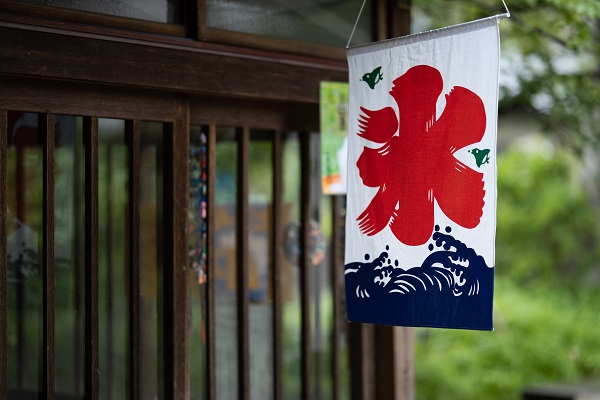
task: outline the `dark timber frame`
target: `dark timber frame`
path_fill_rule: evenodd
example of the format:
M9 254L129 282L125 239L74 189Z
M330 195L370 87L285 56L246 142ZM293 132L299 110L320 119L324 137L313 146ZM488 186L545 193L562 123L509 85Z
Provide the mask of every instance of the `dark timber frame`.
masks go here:
M238 386L239 399L250 399L248 286L249 238L248 162L251 129L269 130L272 147L273 192L271 225L273 365L273 398L283 399L282 296L281 289L283 189L282 164L282 133L289 131L300 132L301 156L301 234L300 238L301 344L301 367L302 399L309 400L314 390L310 315L311 271L309 267L311 182L310 132L318 132L319 81L347 81L347 69L343 50L210 29L205 26L205 0L185 0L188 19L182 27L24 4L0 0L0 253L0 399L8 397L7 344L7 175L7 111L37 112L43 158L43 335L41 399L55 399L54 308L54 121L57 114L83 116L85 159L85 256L84 332L82 339L85 352L83 376L85 399L99 399L98 247L98 118L125 119L125 135L128 158L127 260L129 301L128 364L128 397L134 400L141 399L140 364L141 343L140 334L140 121L156 121L163 124L164 194L164 321L162 351L164 358L164 399L190 399L189 319L187 237L189 125L207 126L208 214L207 327L207 399L217 399L214 274L215 270L215 181L217 126L236 126L238 178L237 209ZM350 324L352 399L390 398L412 400L412 337L409 330ZM331 197L333 238L330 263L334 300L331 373L333 377L333 399L340 399L340 334L346 323L341 306L343 287L343 198ZM410 1L374 0L376 40L408 33ZM257 76L261 79L242 79L240 71L246 76ZM219 68L198 68L209 63Z

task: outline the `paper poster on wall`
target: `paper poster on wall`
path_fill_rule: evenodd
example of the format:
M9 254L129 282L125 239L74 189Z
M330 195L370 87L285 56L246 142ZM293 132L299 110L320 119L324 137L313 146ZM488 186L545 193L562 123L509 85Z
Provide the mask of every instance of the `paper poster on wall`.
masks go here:
M349 321L391 325L437 327L493 330L492 316L496 212L496 148L499 48L498 18L494 17L425 33L348 49L350 96L349 100L348 183L345 266L346 296Z
M322 188L323 194L334 195L346 193L347 147L348 96L348 83L344 82L327 82L325 81L320 83L320 118L321 140L321 154Z

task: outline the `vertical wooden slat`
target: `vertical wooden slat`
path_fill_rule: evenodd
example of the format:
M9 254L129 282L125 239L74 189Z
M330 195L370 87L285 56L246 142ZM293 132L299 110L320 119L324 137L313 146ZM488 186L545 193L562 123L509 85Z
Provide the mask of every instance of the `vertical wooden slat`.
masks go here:
M249 340L249 297L248 274L249 265L248 261L249 221L249 206L248 202L249 184L249 151L250 133L247 127L236 131L238 147L237 174L237 222L236 226L237 232L236 236L237 250L237 302L238 308L237 312L238 322L238 396L240 400L249 398L249 350L248 346Z
M184 9L184 22L186 30L186 37L189 39L198 40L198 22L199 24L198 15L198 0L185 0L183 5Z
M414 380L413 345L413 329L405 327L375 326L375 344L377 357L376 374L376 398L382 398L398 400L414 400Z
M389 14L391 18L390 24L390 28L389 37L396 37L410 34L411 14L411 0L397 0L390 3L393 8Z
M173 249L170 240L172 233L172 214L168 210L172 210L171 198L171 188L172 162L170 158L172 154L170 136L173 131L172 123L166 124L159 124L162 130L162 136L155 143L161 143L160 147L156 145L153 157L150 152L146 153L147 146L144 139L143 151L145 160L154 159L155 167L152 175L144 171L142 186L149 182L148 193L145 186L142 189L144 193L144 204L146 194L154 193L155 207L153 214L155 223L154 247L156 248L156 273L157 277L153 302L156 308L156 337L151 336L142 331L142 351L153 351L156 347L156 358L150 359L143 355L143 363L147 360L149 368L142 368L142 398L153 395L151 391L146 391L144 380L153 375L146 375L145 371L156 370L157 381L155 397L170 398L168 394L172 391L173 383L166 377L172 374L173 356L171 352L173 314L171 313L173 301L171 291L173 276L171 261ZM145 314L148 308L143 306L142 323L147 323L149 314ZM141 274L145 273L145 266L141 265ZM141 304L147 303L145 297ZM154 184L148 178L152 179L153 174Z
M140 400L140 353L141 349L140 332L140 172L141 167L140 158L140 122L136 120L127 120L125 130L128 152L128 168L129 172L128 187L128 196L129 200L128 209L128 264L129 286L129 399L134 400Z
M43 328L42 351L43 366L42 371L42 391L48 400L54 399L55 389L55 335L54 315L55 307L54 284L54 155L55 145L54 114L40 114L38 123L43 143L43 171L42 175L43 185L43 234L42 257L43 303Z
M333 319L332 350L331 365L333 381L333 399L338 400L340 397L340 365L339 363L340 351L339 339L341 334L340 311L339 307L341 299L340 292L340 275L339 271L343 266L341 255L341 242L342 234L341 229L343 225L340 216L340 196L332 196L332 221L331 262L331 277L333 296Z
M7 364L8 331L7 326L7 273L8 269L7 262L7 226L6 222L7 208L7 141L8 134L7 129L7 112L4 110L0 110L0 399L6 399L8 387Z
M179 101L176 106L175 123L167 125L164 133L165 153L164 206L165 242L164 285L164 342L164 382L166 399L189 399L189 357L188 353L189 331L189 311L187 284L187 219L188 202L189 111L186 101Z
M84 256L85 250L81 244L85 242L85 238L82 232L84 215L84 211L81 206L84 195L82 173L81 169L83 153L83 135L76 135L74 141L73 156L74 160L72 173L74 178L73 193L74 214L73 223L73 231L75 232L73 240L73 252L74 256L73 275L73 298L74 306L73 325L74 346L72 370L74 371L75 390L79 395L85 392L85 381L84 372L82 367L84 359L85 349L83 344L84 326L84 321L85 312L82 292L85 262Z
M85 149L85 264L85 361L84 367L86 400L95 400L99 399L99 375L98 338L99 334L98 329L98 117L84 117L83 126Z
M198 40L203 41L207 41L207 15L206 17L207 9L207 0L197 0L197 16Z
M207 31L206 22L206 0L198 0L197 10L198 12L198 40L202 41L206 41L206 29Z
M107 144L105 151L106 178L104 200L106 207L104 221L105 219L104 239L105 247L106 289L106 325L104 329L106 340L106 365L108 365L108 371L103 372L107 375L105 384L108 390L107 395L110 399L114 397L114 377L116 372L113 368L115 343L114 336L114 324L115 314L113 306L113 245L112 241L113 235L113 214L112 203L113 191L112 189L113 181L112 144Z
M25 322L27 320L26 293L26 287L25 282L27 277L21 265L22 261L19 257L17 264L16 303L16 309L18 317L16 322L17 338L16 361L17 365L16 378L17 376L16 386L20 389L25 386L25 367L26 363L25 354L26 345ZM26 179L25 146L21 145L16 145L16 161L15 176L16 204L15 204L17 220L22 224L26 224L26 206L25 202L26 194ZM24 234L18 231L17 243L22 243Z
M207 300L207 315L206 319L207 333L207 400L216 400L216 351L215 328L215 272L216 268L215 263L215 221L216 155L216 125L210 125L208 130L207 151Z
M312 395L312 368L311 345L310 298L311 267L309 254L310 248L310 181L311 165L310 142L310 134L306 132L301 135L301 203L300 208L301 228L300 245L301 251L299 259L299 264L301 271L300 281L301 295L301 367L302 399L309 400Z
M373 31L374 39L377 41L383 40L388 38L388 30L389 22L388 24L389 5L388 7L389 0L375 0L373 8L373 25L374 33Z
M349 323L349 339L351 375L351 386L352 400L372 400L376 399L375 392L376 365L375 358L374 330L375 326L370 324L353 323ZM393 400L393 397L388 398Z
M416 399L415 380L414 340L414 329L405 327L395 327L395 340L397 344L395 354L397 362L396 367L396 374L395 378L398 382L397 389L397 398L407 400L412 400Z
M273 191L272 214L272 251L271 255L272 261L272 282L271 282L273 297L273 324L272 328L273 332L273 392L275 400L281 400L283 395L282 390L282 307L281 284L281 251L283 247L282 240L283 235L282 218L283 189L282 166L282 145L281 132L274 132L272 147Z

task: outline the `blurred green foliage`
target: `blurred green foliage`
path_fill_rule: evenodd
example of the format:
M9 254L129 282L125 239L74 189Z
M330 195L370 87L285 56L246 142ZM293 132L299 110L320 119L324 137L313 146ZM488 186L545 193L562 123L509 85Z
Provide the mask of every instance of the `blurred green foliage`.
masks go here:
M600 301L599 282L594 282L594 276L600 277L599 255L600 219L581 183L577 160L564 149L556 148L548 142L537 141L528 145L517 143L498 158L498 214L494 319L496 332L492 333L422 329L417 330L415 354L418 399L519 399L522 389L531 384L578 382L600 379L600 340L597 305Z
M417 396L418 400L455 399L467 400L472 399L520 399L523 388L532 384L585 382L600 378L600 336L598 332L598 321L597 306L600 296L590 291L575 293L567 293L557 290L550 285L542 284L524 290L501 274L496 283L496 295L494 313L496 332L483 332L421 329L417 330L417 345L415 351Z
M500 85L500 112L524 111L539 119L547 133L552 134L570 147L580 152L590 143L598 144L600 128L600 0L508 0L507 4L512 17L501 21L500 28L502 55ZM446 0L413 0L413 32L436 28L503 13L504 8L500 0L451 1Z
M600 223L598 202L591 196L598 187L598 175L590 165L597 165L600 128L600 3L596 0L508 0L511 17L500 22L502 50L499 111L502 117L516 111L538 120L545 137L517 141L498 157L498 193L496 250L495 333L422 329L417 330L415 354L418 399L520 399L522 390L530 384L600 382L600 335L597 309L600 302ZM502 13L504 9L500 0L453 1L440 0L413 0L413 30L418 31L440 27Z
M582 171L577 159L566 150L539 139L530 141L527 149L521 149L522 143L517 143L498 159L498 170L497 243L496 264L499 268L497 273L501 276L507 276L522 286L538 280L560 283L574 289L589 282L589 277L598 266L600 258L600 232L599 215L593 207L581 178Z

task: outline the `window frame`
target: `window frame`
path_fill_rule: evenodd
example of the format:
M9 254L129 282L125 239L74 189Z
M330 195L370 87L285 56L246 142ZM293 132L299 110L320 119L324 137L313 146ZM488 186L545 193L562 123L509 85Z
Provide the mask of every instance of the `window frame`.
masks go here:
M171 184L164 186L164 227L165 231L164 266L164 321L163 342L158 344L164 348L164 394L166 398L189 399L188 377L189 361L187 347L189 339L188 329L187 270L181 270L178 266L187 265L187 243L186 239L187 207L177 208L174 204L187 204L187 162L189 142L189 117L186 99L180 95L172 96L157 95L143 91L128 90L103 92L102 88L87 87L83 90L73 90L73 86L56 83L41 83L35 80L23 79L5 81L6 77L0 77L0 87L4 95L0 101L0 168L6 172L6 110L16 110L38 113L40 122L45 122L40 127L44 157L43 170L44 207L43 274L44 295L43 308L43 348L51 349L42 353L43 358L41 390L45 399L54 398L54 378L56 366L54 362L54 262L53 257L54 227L53 184L54 126L47 121L53 121L54 115L79 115L84 117L84 136L86 156L85 212L86 228L85 268L87 272L85 286L85 399L99 399L98 353L98 125L98 118L112 118L125 119L133 174L129 187L134 211L139 201L139 155L135 157L136 141L139 145L139 121L144 120L164 123L165 157L165 180ZM133 400L139 398L139 336L139 323L131 323L130 344L130 396ZM139 230L139 209L130 214L129 244L132 250L128 264L139 276L139 257L135 249L140 247L134 236ZM6 324L2 323L0 331L0 351L4 354L0 363L0 398L7 394L6 367L6 351L7 347ZM130 318L139 320L139 304L136 300L130 304ZM0 297L0 320L6 321L6 295ZM139 293L139 279L131 279L130 293ZM6 273L0 275L0 289L6 294ZM3 212L1 229L6 235L6 223ZM4 189L1 199L3 210L7 202ZM6 263L6 244L0 253ZM3 172L0 184L6 187L6 177Z
M41 27L61 27L76 31L106 33L127 37L136 34L152 34L144 40L159 41L163 40L155 35L164 36L187 46L192 38L192 45L205 44L214 44L277 52L291 56L295 55L308 56L325 60L345 61L345 48L294 40L286 40L208 27L206 21L206 0L183 0L184 23L180 25L156 22L56 7L21 3L9 0L0 0L0 20L15 20ZM373 0L372 6L373 26L372 38L377 41L403 34L410 23L410 0L400 0L393 6L389 0Z

